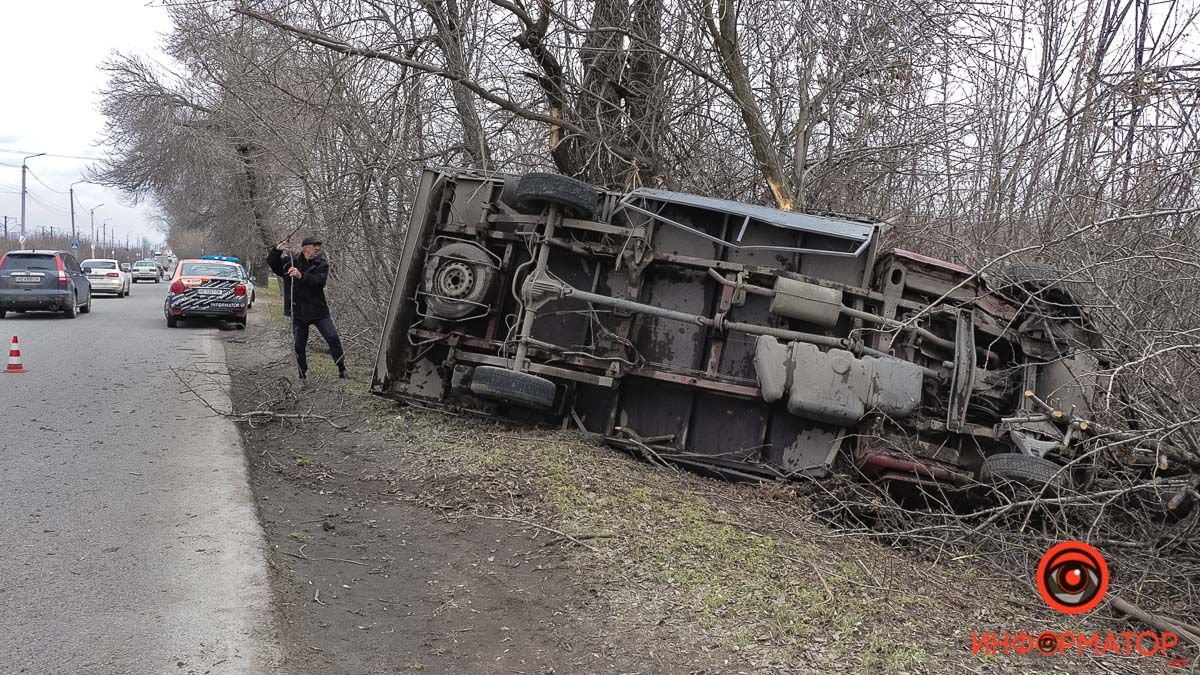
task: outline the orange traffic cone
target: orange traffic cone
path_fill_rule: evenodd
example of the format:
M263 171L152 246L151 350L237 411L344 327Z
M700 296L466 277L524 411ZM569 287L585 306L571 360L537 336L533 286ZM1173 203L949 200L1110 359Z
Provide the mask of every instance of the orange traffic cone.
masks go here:
M21 360L21 355L17 336L13 336L7 366L4 373L24 373L28 372L23 367Z

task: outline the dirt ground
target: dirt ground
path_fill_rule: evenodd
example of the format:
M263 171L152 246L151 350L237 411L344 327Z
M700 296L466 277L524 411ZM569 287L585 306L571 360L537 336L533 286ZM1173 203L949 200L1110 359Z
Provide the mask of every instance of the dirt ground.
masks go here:
M523 428L399 404L368 394L372 354L351 354L354 381L337 380L328 355L310 346L310 387L298 391L286 328L269 293L263 293L247 331L224 333L237 413L264 411L241 424L254 492L267 539L275 597L290 673L754 673L1171 672L1164 658L971 654L972 632L1115 631L1134 629L1106 617L1070 618L1045 610L1033 589L966 559L950 559L932 551L898 552L830 528L814 519L807 497L793 486L732 485L641 463L578 434Z

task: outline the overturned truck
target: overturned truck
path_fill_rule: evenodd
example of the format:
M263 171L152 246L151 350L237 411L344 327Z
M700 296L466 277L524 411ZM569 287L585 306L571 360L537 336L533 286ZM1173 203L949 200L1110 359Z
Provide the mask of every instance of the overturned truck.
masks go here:
M379 348L371 389L380 395L519 420L582 428L653 461L668 461L727 478L821 477L838 467L855 468L881 481L951 489L1002 479L1041 488L1067 487L1089 435L1090 404L1101 383L1092 350L1099 339L1070 287L1036 264L1011 267L996 286L966 268L903 250L881 248L882 224L868 220L799 213L656 189L609 192L555 174L499 175L452 168L422 173ZM1129 460L1153 467L1156 457L1135 450Z

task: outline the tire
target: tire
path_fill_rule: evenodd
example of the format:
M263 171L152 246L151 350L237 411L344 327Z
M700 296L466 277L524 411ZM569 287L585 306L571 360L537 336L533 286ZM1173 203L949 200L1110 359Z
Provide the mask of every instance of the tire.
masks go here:
M556 174L538 173L531 173L520 178L514 203L518 210L531 214L541 214L551 203L561 207L566 215L577 219L588 220L593 219L597 206L597 193L591 185L577 180Z
M167 319L167 328L175 328L178 326L178 322L176 318L170 315Z
M517 204L518 184L519 186L520 176L509 175L504 178L499 198L504 203L516 208Z
M160 283L160 279L156 278L154 281L155 285L156 284Z
M8 310L0 310L0 319L1 319L5 318L7 311Z
M68 306L62 310L64 315L68 319L72 319L76 318L77 314L77 296L73 296L72 302L68 303Z
M248 323L244 320L241 321L239 321L235 322L235 325L238 330L245 330Z
M552 381L532 374L517 372L503 368L488 366L478 366L474 370L469 388L471 392L481 397L530 408L541 409L550 409L555 401L556 387Z
M1045 495L1054 496L1068 487L1069 477L1067 471L1062 471L1060 466L1049 460L1017 453L1001 453L987 457L980 468L979 475L980 482L996 486L1005 485L1016 485L1038 494L1042 492L1044 486L1050 485L1045 491Z
M81 314L90 314L92 305L92 298L89 292L88 300L86 304L82 306L79 310Z
M465 318L473 314L477 315L485 308L495 277L495 263L482 248L475 244L460 241L447 244L428 256L427 266L423 272L422 289L427 293L426 302L430 313L440 319L457 320Z

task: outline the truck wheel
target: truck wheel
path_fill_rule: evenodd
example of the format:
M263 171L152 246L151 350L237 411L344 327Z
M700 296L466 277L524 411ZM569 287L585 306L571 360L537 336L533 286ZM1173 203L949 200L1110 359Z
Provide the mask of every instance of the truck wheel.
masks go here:
M979 472L980 482L997 486L1009 486L1016 485L1036 494L1041 493L1044 486L1050 485L1044 493L1052 497L1068 487L1068 473L1055 463L1045 459L1017 453L1001 453L986 457Z
M522 213L539 214L552 204L560 206L568 217L586 220L593 219L597 206L597 194L594 188L586 183L560 175L544 173L531 173L520 178L514 204Z
M430 313L441 319L458 320L485 310L486 300L493 284L496 264L485 251L476 244L464 242L454 242L442 247L428 257L428 265L423 273L423 290L427 293L426 300Z
M482 397L531 408L548 409L552 407L555 399L556 387L550 380L531 374L517 372L503 368L488 366L475 367L469 387L472 393Z

